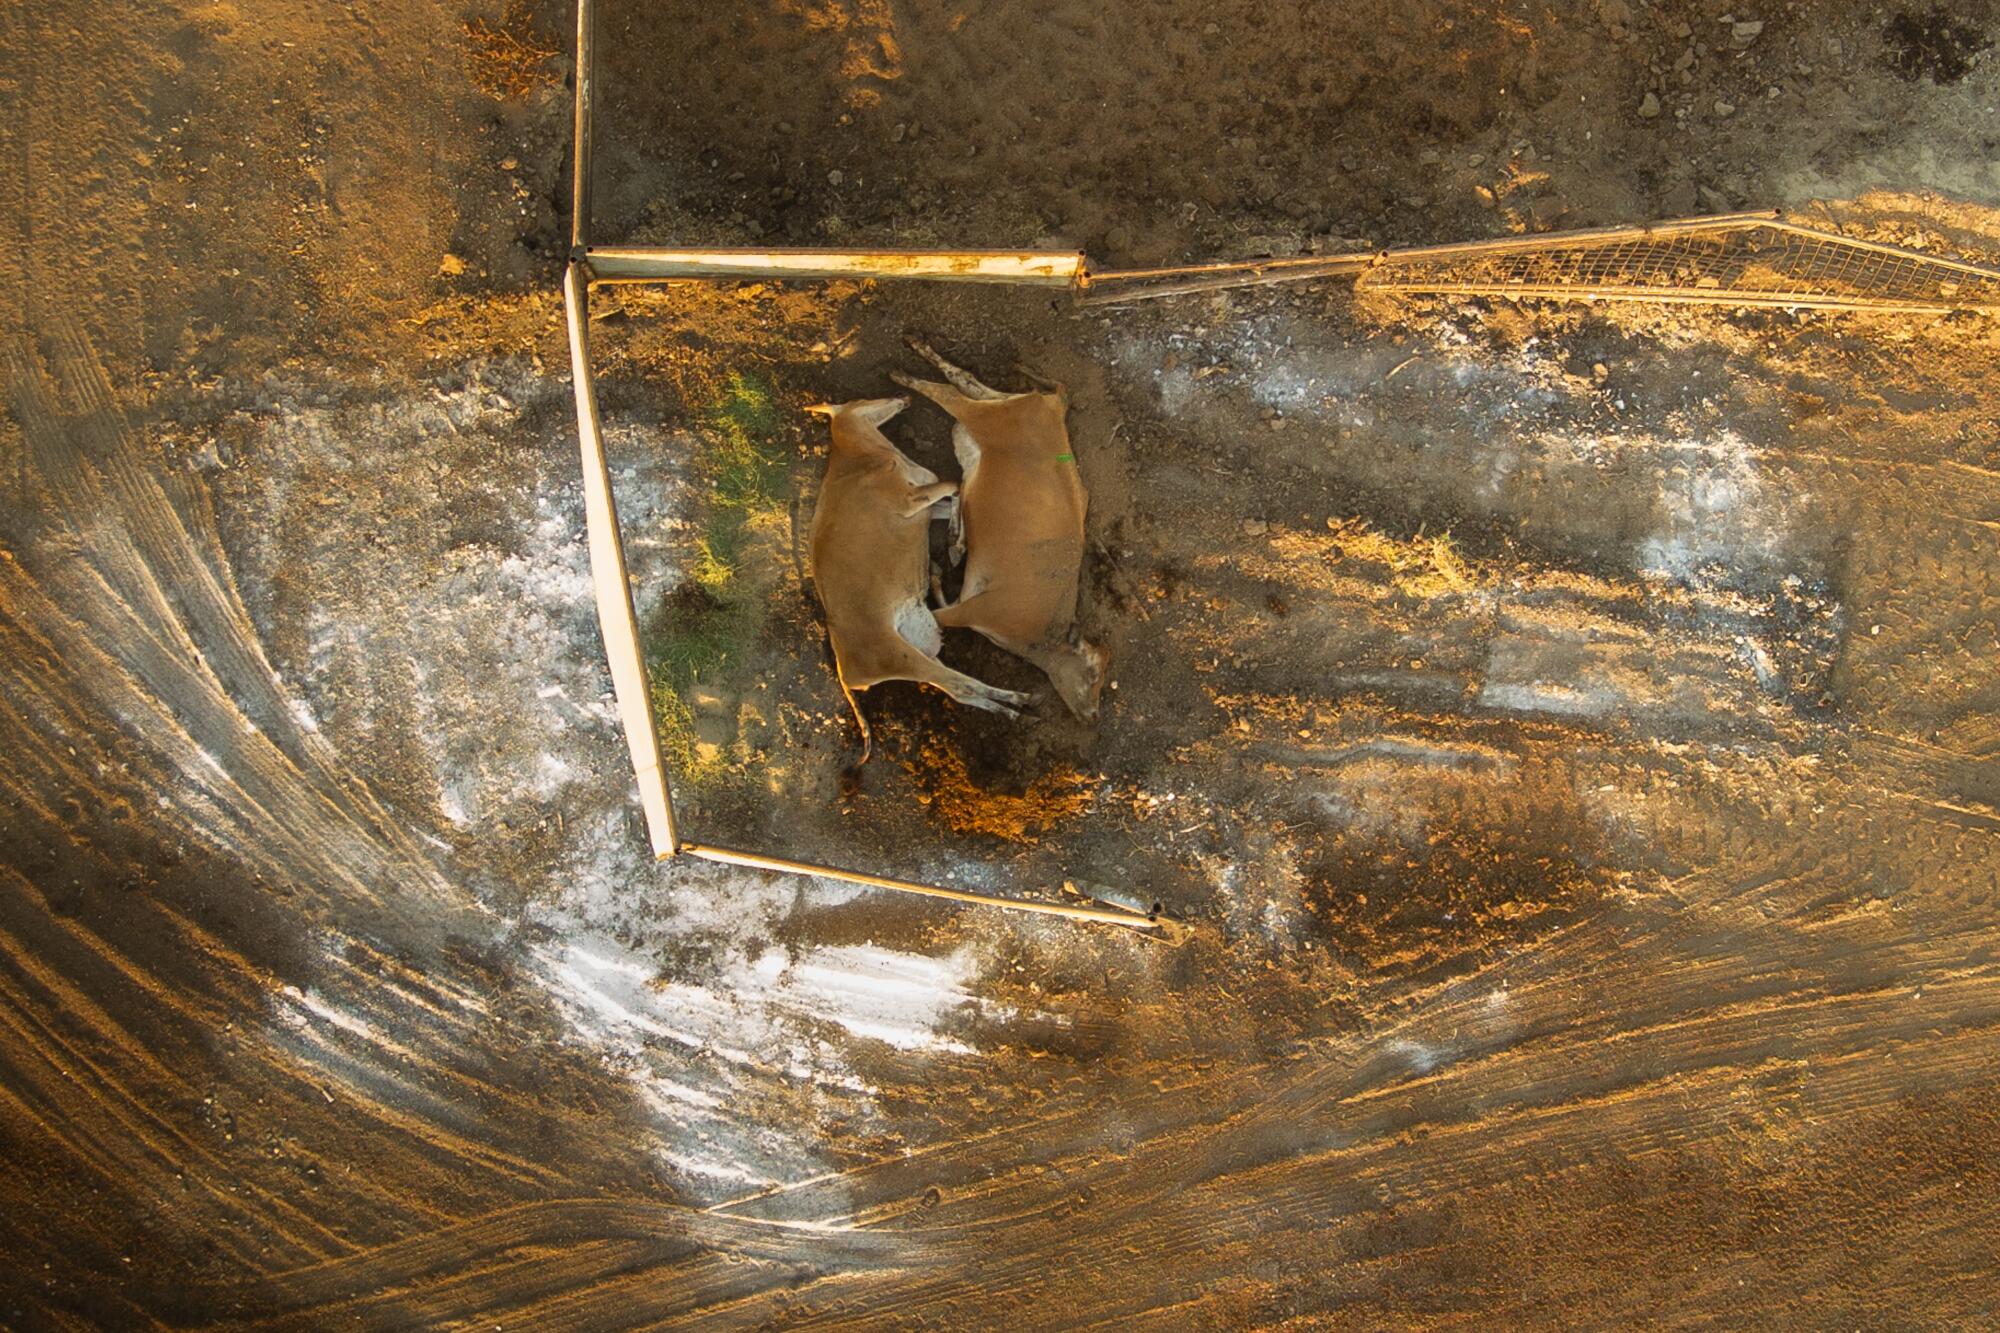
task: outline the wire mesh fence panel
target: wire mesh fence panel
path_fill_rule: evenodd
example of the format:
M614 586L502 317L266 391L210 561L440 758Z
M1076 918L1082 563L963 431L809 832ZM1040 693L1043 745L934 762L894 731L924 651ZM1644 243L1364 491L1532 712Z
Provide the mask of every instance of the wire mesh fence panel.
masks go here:
M1936 312L1964 309L2000 309L2000 270L1848 238L1775 220L1730 220L1703 227L1697 220L1592 237L1557 236L1389 253L1356 280L1362 290L1419 294L1454 294Z

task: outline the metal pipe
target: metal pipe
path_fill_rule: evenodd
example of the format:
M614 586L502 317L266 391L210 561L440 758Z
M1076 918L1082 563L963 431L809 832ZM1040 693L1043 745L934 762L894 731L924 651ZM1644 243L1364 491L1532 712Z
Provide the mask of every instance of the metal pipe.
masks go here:
M587 272L582 262L573 260L565 272L564 293L581 456L587 533L596 603L622 728L626 736L652 849L657 856L672 856L680 846L663 765L605 453L588 348Z
M1088 272L1079 286L1078 305L1097 305L1130 302L1216 290L1357 275L1379 261L1376 252L1343 255L1198 265L1172 268Z
M1713 289L1565 286L1532 286L1391 280L1378 290L1393 294L1475 296L1512 301L1627 302L1631 303L1753 308L1804 309L1857 313L1866 312L1944 315L1972 307L1881 299L1820 296L1781 292L1761 293Z
M783 248L761 249L693 249L645 246L590 247L586 252L594 282L654 282L689 278L796 279L913 278L1058 286L1074 285L1085 267L1082 254L1069 252L949 250L834 250Z
M1079 284L1081 305L1120 303L1248 286L1349 276L1356 278L1412 260L1540 250L1575 243L1598 243L1686 231L1736 230L1761 225L1780 225L1776 209L1661 221L1648 224L1596 228L1365 253L1228 262L1145 269L1088 272ZM1158 283L1118 290L1125 284Z
M790 874L822 878L948 900L1117 925L1135 929L1161 929L1173 934L1172 924L1157 918L1112 908L1080 906L1043 900L1007 898L863 873L758 853L685 842L679 846L680 853L714 862Z
M593 152L594 44L594 0L576 0L577 35L574 88L573 164L571 246L574 252L588 245L590 230L591 175Z

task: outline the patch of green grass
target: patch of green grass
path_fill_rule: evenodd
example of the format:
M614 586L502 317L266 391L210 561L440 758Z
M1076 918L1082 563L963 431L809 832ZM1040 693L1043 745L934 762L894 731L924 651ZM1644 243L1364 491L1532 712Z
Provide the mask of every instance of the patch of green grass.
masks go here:
M695 684L720 680L725 667L748 656L761 634L767 613L761 596L745 577L757 520L783 511L790 451L779 433L781 415L770 384L757 377L735 372L698 415L701 449L698 464L707 491L688 574L649 622L645 635L654 711L671 765L698 785L714 785L730 767L725 757L702 761L696 746L694 716L685 699Z

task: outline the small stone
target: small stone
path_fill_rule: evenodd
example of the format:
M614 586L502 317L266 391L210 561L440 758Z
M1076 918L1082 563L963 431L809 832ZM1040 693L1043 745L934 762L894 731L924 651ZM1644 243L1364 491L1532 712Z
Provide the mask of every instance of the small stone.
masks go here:
M1594 380L1600 384L1604 383L1608 378L1608 367L1603 363L1599 362L1592 365L1591 372Z
M1203 34L1207 36L1214 36L1220 33L1220 25L1212 21L1204 25Z
M1661 112L1661 101L1655 93L1648 91L1642 99L1638 108L1638 114L1641 118L1650 119L1658 117Z
M1243 522L1242 527L1245 534L1249 536L1262 536L1268 532L1269 526L1267 522L1259 519L1250 519Z
M1732 116L1737 109L1735 104L1718 99L1713 105L1714 112L1718 117L1725 118Z
M511 156L502 159L499 164L500 168L504 170L511 171L516 170L519 164L517 159Z
M1288 428L1289 423L1284 417L1274 417L1268 421L1269 428L1273 431L1282 431Z
M458 276L464 274L467 270L467 266L464 260L455 254L448 252L441 257L438 270L440 274L447 276Z
M837 187L843 184L845 178L843 172L838 169L833 169L828 172L828 180L830 185Z
M1438 164L1441 160L1441 154L1435 150L1427 149L1419 154L1419 163L1426 166Z
M899 122L894 128L892 132L892 141L900 143L904 141L908 133L908 127L907 123Z
M1739 49L1748 48L1764 30L1764 24L1761 20L1736 21L1732 26L1732 44Z

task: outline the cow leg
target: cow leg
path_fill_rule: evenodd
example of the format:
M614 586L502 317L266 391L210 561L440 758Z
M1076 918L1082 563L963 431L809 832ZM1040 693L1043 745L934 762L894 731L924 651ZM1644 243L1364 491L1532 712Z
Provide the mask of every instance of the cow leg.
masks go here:
M962 704L1016 718L1020 710L1033 702L1033 695L1000 689L952 669L933 659L925 659L929 664L929 670L922 674L913 674L911 678L940 689Z
M1013 366L1016 372L1031 383L1041 392L1066 397L1066 387L1060 382L1049 379L1041 375L1023 363L1016 361Z
M851 684L856 690L890 679L907 679L939 689L961 704L1014 717L1019 709L1033 703L1033 695L1000 689L945 666L920 643L911 639L932 641L939 633L927 610L919 601L898 610L896 630L903 646L892 654L878 659L876 668Z
M992 639L992 635L978 624L987 594L983 592L969 597L962 595L957 602L937 609L934 618L940 626L972 629ZM1019 653L1013 645L994 639L997 645L1008 651Z
M899 516L905 518L912 518L920 516L944 500L957 496L958 482L938 481L924 485L911 487Z
M908 341L910 347L934 365L959 392L971 399L982 401L995 401L1015 396L997 391L986 385L961 368L945 359L922 339L912 337Z
M961 423L955 423L952 438L954 453L961 469L961 496L953 511L950 531L951 545L950 549L951 563L955 566L964 562L966 551L963 496L963 490L971 486L978 471L981 455L980 447L971 432Z

